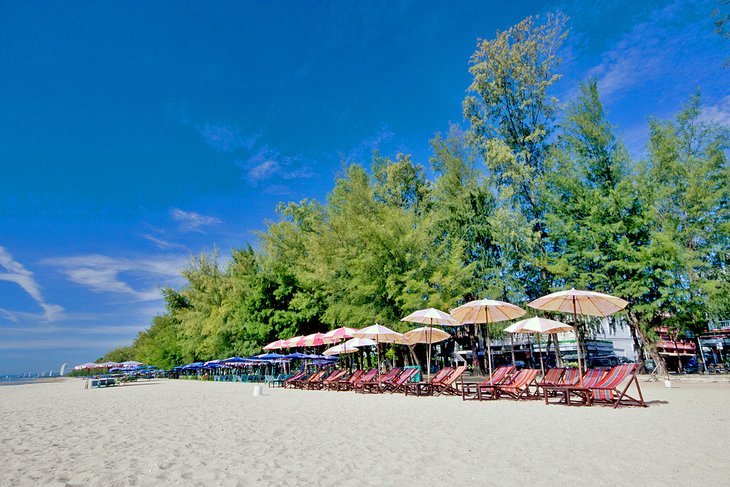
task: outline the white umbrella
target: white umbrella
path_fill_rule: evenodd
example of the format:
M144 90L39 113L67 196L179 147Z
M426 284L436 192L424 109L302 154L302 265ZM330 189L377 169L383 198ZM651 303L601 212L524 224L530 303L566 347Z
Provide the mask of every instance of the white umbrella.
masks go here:
M356 347L375 346L378 344L375 341L367 338L353 338L343 343L347 347Z
M434 308L429 308L416 311L401 319L401 321L432 325L429 330L433 331L433 325L436 324L441 325L458 326L461 324L450 315L444 312ZM428 343L427 364L427 381L430 381L431 351L431 346L434 342L430 340L416 342L410 341L413 343ZM446 333L447 337L437 341L441 341L451 336Z
M544 364L541 349L540 334L545 333L554 333L570 331L574 331L572 327L569 325L556 321L538 317L534 317L528 319L522 320L511 325L505 329L505 332L514 333L537 333L538 347L540 351L540 359L542 371L544 375Z
M526 311L515 305L506 302L486 299L469 302L461 306L451 310L451 316L456 319L462 324L479 323L485 323L487 328L486 333L487 337L489 372L491 377L493 372L491 350L491 341L489 333L489 324L497 322L515 319L524 315ZM474 361L477 361L476 351L474 351Z
M358 351L359 349L355 347L345 347L343 343L326 349L323 353L325 356L338 355L344 354L351 353Z
M530 307L543 310L564 312L573 314L576 337L576 348L578 359L579 372L582 380L583 367L581 356L581 350L578 329L577 314L604 317L615 313L625 308L629 303L620 298L606 294L591 291L577 290L573 288L569 290L560 291L541 297L529 303Z
M408 345L409 343L402 334L376 323L376 324L357 331L353 334L355 338L368 338L374 340L377 344L384 343L395 343ZM380 375L379 345L376 349L378 354L378 375Z

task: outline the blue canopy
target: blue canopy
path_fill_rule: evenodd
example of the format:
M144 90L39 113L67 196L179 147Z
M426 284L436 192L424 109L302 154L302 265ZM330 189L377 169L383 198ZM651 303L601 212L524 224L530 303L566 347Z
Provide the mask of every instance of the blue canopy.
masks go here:
M263 354L251 357L252 359L263 360L270 360L282 358L282 355L275 353L266 353L268 354Z
M249 362L249 359L235 356L220 360L219 362L226 363L242 363Z
M283 356L282 358L295 359L300 359L307 358L308 356L304 354L299 352L296 352L291 354Z

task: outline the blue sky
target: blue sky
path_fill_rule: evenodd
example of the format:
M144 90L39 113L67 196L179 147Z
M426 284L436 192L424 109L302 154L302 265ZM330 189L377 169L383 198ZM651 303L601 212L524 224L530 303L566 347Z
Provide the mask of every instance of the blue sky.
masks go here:
M86 3L6 1L0 25L0 373L42 371L93 360L112 347L127 344L163 309L159 287L182 285L178 272L191 254L219 247L223 256L232 247L256 242L253 232L263 228L279 201L325 197L344 161L368 162L373 148L392 156L403 150L427 166L430 138L453 123L462 124L461 103L469 83L468 60L479 38L489 38L528 15L546 13L544 2L365 2L120 2ZM636 157L641 157L647 133L647 116L670 117L699 85L703 92L706 119L730 124L730 70L721 69L729 44L714 33L710 13L720 2L639 2L551 3L570 17L571 36L564 50L563 77L555 93L566 102L586 76L596 76L611 119Z

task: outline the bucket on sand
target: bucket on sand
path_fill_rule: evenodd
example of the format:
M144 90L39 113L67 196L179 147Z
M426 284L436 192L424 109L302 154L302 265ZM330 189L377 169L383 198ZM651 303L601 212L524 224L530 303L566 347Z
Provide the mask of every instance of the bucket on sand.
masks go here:
M260 385L255 385L253 391L253 396L262 396L262 386Z
M665 388L671 388L672 386L671 380L665 378L664 383Z

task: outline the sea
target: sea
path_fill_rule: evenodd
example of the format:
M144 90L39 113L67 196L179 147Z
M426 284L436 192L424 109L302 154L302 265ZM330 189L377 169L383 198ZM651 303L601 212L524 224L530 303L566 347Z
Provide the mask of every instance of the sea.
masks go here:
M19 385L48 380L47 376L42 377L37 374L0 374L0 386L15 385Z

